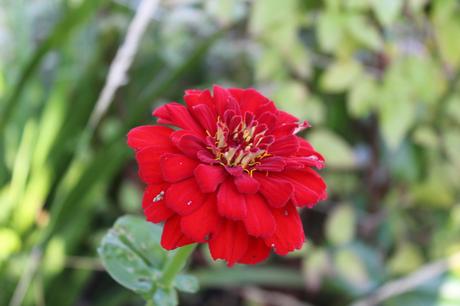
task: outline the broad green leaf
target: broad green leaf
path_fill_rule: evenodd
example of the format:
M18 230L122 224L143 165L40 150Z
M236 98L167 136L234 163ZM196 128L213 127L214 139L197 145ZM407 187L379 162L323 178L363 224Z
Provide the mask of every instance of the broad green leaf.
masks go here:
M420 145L430 148L437 148L439 145L439 141L438 137L433 129L427 126L422 126L417 128L414 132L413 136L414 142Z
M344 139L339 136L331 131L327 130L314 130L308 134L307 138L317 150L323 154L326 160L327 167L334 168L353 168L356 163L354 155L352 150L350 146L346 143Z
M191 275L183 274L181 274L176 276L174 283L174 287L175 287L180 291L191 293L196 293L199 289L199 284L197 279L195 276Z
M355 235L356 217L352 207L346 204L342 204L334 208L327 220L326 227L326 235L329 242L335 245L342 245L351 242L354 238Z
M317 248L309 251L307 257L303 261L303 273L305 280L306 284L310 289L315 290L320 289L323 277L327 274L330 268L331 264L330 260L329 255L326 250L321 248Z
M460 39L458 39L460 32L460 21L458 16L460 9L455 9L455 3L452 1L436 1L439 3L445 3L448 11L445 13L437 13L440 15L434 17L434 24L433 28L435 32L442 58L450 64L457 68L459 67L460 63L460 47Z
M351 87L354 83L358 81L362 72L362 68L360 64L355 61L350 59L350 60L339 61L334 63L328 68L324 74L321 79L321 87L326 91L337 93L337 92L341 92Z
M426 181L412 186L412 190L411 191L413 199L416 203L430 207L442 207L447 208L454 204L455 199L454 192L451 186L449 186L448 182L445 176L441 173L439 171L435 172L435 169L431 169L432 173Z
M373 25L366 21L365 17L361 15L354 14L348 16L345 20L347 29L353 38L364 46L373 50L377 50L383 46L383 42L376 29Z
M372 8L380 23L385 26L389 26L393 24L396 19L399 15L403 6L403 0L383 0L385 1L377 0L371 0Z
M252 7L249 25L250 32L258 36L262 36L275 48L289 52L298 39L297 36L297 27L299 20L298 15L298 0L288 0L281 2L274 0L268 0L264 1L256 1ZM283 40L282 44L278 43Z
M369 278L366 268L358 254L350 248L343 248L338 250L334 257L335 268L336 268L340 276L348 282L351 287L357 289L355 290L362 291L368 289L371 284Z
M136 292L143 293L151 292L154 288L154 279L158 276L167 256L167 252L160 246L161 227L145 221L142 218L133 216L125 216L118 219L114 226L103 239L98 252L107 271L114 279L122 285Z
M316 27L316 34L318 38L320 47L324 51L328 52L332 52L336 50L340 45L343 39L344 34L343 25L344 27L343 16L336 12L326 12L319 16L318 23Z
M279 89L274 95L273 99L281 109L291 113L296 116L302 119L306 119L308 115L309 111L307 104L308 94L307 90L304 84L294 81L290 81L279 85Z
M405 242L397 247L396 252L391 258L387 265L390 271L394 274L406 274L416 270L419 266L423 264L423 257L420 248L413 244L409 242Z
M401 92L398 93L398 88L391 87L386 89L381 94L379 101L379 115L381 124L381 128L384 139L390 148L390 149L395 150L401 143L407 132L414 122L416 111L415 113L416 104L409 100L409 98L405 93Z
M360 80L354 83L350 90L348 94L347 105L348 110L352 116L359 118L366 117L373 109L377 103L378 88L376 82L369 76L363 75Z

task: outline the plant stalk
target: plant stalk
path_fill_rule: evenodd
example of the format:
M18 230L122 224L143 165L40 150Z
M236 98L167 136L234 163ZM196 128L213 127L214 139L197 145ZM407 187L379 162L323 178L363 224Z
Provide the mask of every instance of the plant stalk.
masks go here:
M192 244L180 248L177 250L173 257L169 259L165 266L160 282L165 288L170 288L175 277L184 267L188 259L193 252L197 245L198 244Z

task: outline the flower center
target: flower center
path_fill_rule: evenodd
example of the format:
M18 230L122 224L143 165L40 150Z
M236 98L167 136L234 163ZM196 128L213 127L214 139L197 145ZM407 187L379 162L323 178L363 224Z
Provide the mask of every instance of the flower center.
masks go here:
M244 117L240 116L224 116L224 119L218 118L215 136L211 136L212 144L209 148L215 156L215 159L225 166L235 167L240 166L246 171L251 173L260 160L270 155L267 151L268 146L273 142L273 136L267 134L268 128L266 124L259 124L252 113L247 112Z

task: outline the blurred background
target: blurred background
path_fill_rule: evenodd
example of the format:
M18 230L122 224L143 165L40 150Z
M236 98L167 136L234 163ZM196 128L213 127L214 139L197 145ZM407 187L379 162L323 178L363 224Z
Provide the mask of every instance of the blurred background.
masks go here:
M338 0L316 1L288 0L163 0L148 15L148 25L134 53L134 61L121 85L103 108L96 107L118 48L122 45L140 1L132 0L0 0L0 305L61 305L143 305L142 299L113 281L102 267L95 251L102 237L121 214L141 214L142 185L137 177L133 156L125 144L125 135L132 126L155 122L150 116L152 109L163 102L180 101L185 88L208 88L214 85L257 88L281 107L313 125L304 135L326 156L327 168L320 171L328 184L329 200L301 213L308 240L304 249L282 258L274 255L262 265L230 268L211 261L206 247L195 252L189 271L200 279L201 289L197 294L180 295L181 305L271 305L294 306L347 305L373 294L388 282L403 290L400 295L393 292L375 304L393 306L460 305L460 264L445 260L460 251L460 11L459 0ZM403 277L404 283L391 283Z

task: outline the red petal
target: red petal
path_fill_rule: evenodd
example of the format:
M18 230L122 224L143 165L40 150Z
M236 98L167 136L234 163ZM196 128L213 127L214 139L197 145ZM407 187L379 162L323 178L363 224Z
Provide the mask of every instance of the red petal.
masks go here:
M160 164L162 176L165 181L173 183L173 182L177 182L190 177L193 175L193 171L197 165L198 162L180 154L163 154L160 160Z
M251 194L255 193L259 190L260 184L257 180L250 176L245 174L235 177L234 182L238 191L242 193Z
M242 223L240 222L234 222L226 219L221 225L217 233L213 236L209 242L209 247L213 260L221 259L226 260L229 267L233 265L241 259L245 255L248 248L248 244L249 238Z
M225 180L226 176L226 172L222 167L218 166L212 166L203 164L199 164L194 171L194 175L200 189L204 193L215 192L218 186Z
M267 206L268 204L263 200L261 196L257 195L246 195L247 215L244 221L248 234L255 237L268 237L274 234L275 228L275 221L272 214Z
M298 137L294 135L290 135L278 138L277 138L273 144L271 144L268 150L270 154L287 156L295 154L298 150L299 148Z
M145 189L143 199L142 205L146 219L146 220L154 223L158 223L163 221L169 218L174 212L165 206L165 202L163 199L164 196L160 193L165 191L168 186L164 184L159 185L150 185Z
M223 116L225 111L230 109L235 109L237 103L234 97L225 89L219 86L215 85L213 88L214 99L216 107L217 114L221 116Z
M193 212L202 206L202 205L206 197L198 190L198 186L194 179L192 178L173 184L166 190L165 199L166 205L171 209L180 215L187 215Z
M181 222L181 226L182 232L186 234L190 238L197 242L205 242L210 234L215 232L217 228L219 223L220 217L217 212L216 201L215 197L209 197L201 207L197 210L189 215L182 217Z
M298 212L292 204L287 204L284 208L278 209L273 209L272 212L276 222L276 230L273 236L265 239L265 243L269 246L273 247L275 252L280 255L285 255L293 250L301 248L305 239L302 224Z
M211 93L209 90L198 90L194 89L196 90L186 90L185 93L184 100L189 108L190 108L194 106L202 104L208 105L209 107L214 108L214 102L212 98Z
M283 158L276 156L272 156L274 157L269 157L261 159L260 164L258 164L255 168L258 170L263 171L267 171L280 172L284 170L286 165L286 164Z
M169 141L169 137L173 130L167 127L161 126L156 126L148 125L144 126L141 126L131 129L127 135L127 143L132 149L139 150L144 148L153 146L161 149L165 151L171 151L175 149L170 140Z
M327 195L326 192L326 186L324 182L320 176L314 171L308 168L306 168L301 171L286 171L285 176L292 184L294 187L294 192L292 198L294 204L300 207L307 206L312 207L318 202L325 199Z
M204 131L191 115L188 110L184 105L177 103L173 102L161 106L154 110L153 115L159 118L157 123L166 124L170 124L182 128L186 130L192 131L198 135L204 135Z
M265 243L263 239L259 239L251 237L250 236L249 243L248 243L250 247L249 247L244 255L238 262L238 263L247 264L255 264L260 262L264 260L269 256L270 252L270 247L268 247Z
M138 164L139 170L139 176L145 183L150 184L154 184L163 182L160 167L160 158L163 152L154 147L148 147L136 153L136 159Z
M164 226L161 239L161 244L163 248L167 250L171 250L188 244L194 243L194 241L189 238L182 233L180 227L180 217L177 215L167 220Z
M240 105L242 110L245 111L253 112L253 113L259 108L268 102L270 101L256 90L251 88L246 90L245 90L241 98Z
M244 195L238 192L236 188L231 180L225 180L220 187L217 196L217 205L219 214L224 217L228 218L232 220L241 220L245 218L247 213L246 201Z
M276 208L284 206L289 200L293 192L293 187L290 183L283 179L276 177L272 176L268 176L261 174L256 173L255 178L261 183L260 192L265 198L271 206Z
M170 137L173 144L181 151L186 155L195 159L198 151L204 150L204 144L202 139L187 131L181 130L172 133Z
M213 135L216 133L217 125L217 117L215 111L205 104L201 104L193 107L192 108L192 112L194 116L201 125L206 131L207 134Z

